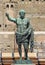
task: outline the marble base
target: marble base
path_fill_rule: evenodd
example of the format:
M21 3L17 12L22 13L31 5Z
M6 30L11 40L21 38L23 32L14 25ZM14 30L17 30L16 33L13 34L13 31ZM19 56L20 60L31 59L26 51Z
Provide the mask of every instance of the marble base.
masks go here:
M15 62L10 65L28 65L26 64L31 65L36 65L34 64L33 63L31 60L15 60Z

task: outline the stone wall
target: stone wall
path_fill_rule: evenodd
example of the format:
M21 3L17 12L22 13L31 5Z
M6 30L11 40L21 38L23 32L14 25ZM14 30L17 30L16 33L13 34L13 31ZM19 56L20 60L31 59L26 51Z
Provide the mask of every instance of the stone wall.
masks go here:
M23 2L22 0L0 0L0 33L2 30L3 32L13 32L14 31L15 32L16 29L16 24L14 24L13 22L10 21L8 21L8 19L6 18L5 13L8 12L10 14L10 16L17 18L19 16L19 11L20 9L24 9L26 11L26 17L29 18L31 25L33 26L34 31L45 31L45 1L44 0L38 0L38 1L37 0L30 0L30 1L29 0L24 0ZM40 35L37 34L37 35L34 35L34 40L38 42L38 41L42 41L42 42L45 41L45 35L44 34L42 35L40 34ZM14 44L14 40L13 40L13 37L14 35L10 35L10 37L8 37L9 39L10 40L10 37L12 38L11 43L10 45L12 45L12 43ZM6 44L6 42L3 42L4 45L5 45L5 48L7 48L8 45ZM1 39L0 41L3 40L4 41L4 38L3 38L3 33L2 36L0 35L1 36L0 39ZM9 45L10 41L9 42L7 42ZM1 42L0 45L3 45L1 44L2 42ZM8 36L8 34L6 36ZM12 40L13 40L13 43ZM5 40L6 41L6 39ZM15 45L16 46L16 44ZM2 48L4 48L2 47ZM5 36L5 35L4 35ZM7 46L6 46L7 45ZM12 47L11 47L12 48Z

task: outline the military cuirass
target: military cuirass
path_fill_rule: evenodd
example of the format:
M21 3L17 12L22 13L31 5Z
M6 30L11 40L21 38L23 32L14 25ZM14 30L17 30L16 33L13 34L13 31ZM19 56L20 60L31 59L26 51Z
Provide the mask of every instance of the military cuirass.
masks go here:
M26 18L23 19L17 18L17 32L23 33L23 31L24 33L27 28L27 24L28 22Z

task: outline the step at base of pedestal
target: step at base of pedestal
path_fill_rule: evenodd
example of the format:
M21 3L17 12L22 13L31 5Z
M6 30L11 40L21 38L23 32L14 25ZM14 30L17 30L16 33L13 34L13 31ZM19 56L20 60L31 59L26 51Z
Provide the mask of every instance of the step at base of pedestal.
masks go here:
M24 65L28 64L29 65L36 65L34 64L33 64L32 60L28 59L30 60L15 60L13 64L11 65Z

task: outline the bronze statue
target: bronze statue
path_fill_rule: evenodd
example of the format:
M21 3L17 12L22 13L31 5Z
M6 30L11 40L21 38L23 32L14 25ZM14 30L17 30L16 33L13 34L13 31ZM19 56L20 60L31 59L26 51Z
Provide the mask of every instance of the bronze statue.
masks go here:
M16 41L18 45L18 49L20 57L21 60L22 58L22 52L21 47L22 43L24 47L25 57L26 61L28 58L28 48L30 43L30 48L32 53L33 49L33 42L34 44L33 39L33 30L31 25L30 24L29 20L26 18L25 17L25 11L24 10L20 10L19 13L20 17L16 19L17 18L13 18L10 16L9 15L7 12L6 15L8 19L9 20L15 23L16 23L17 27L17 30L15 34L16 34Z

